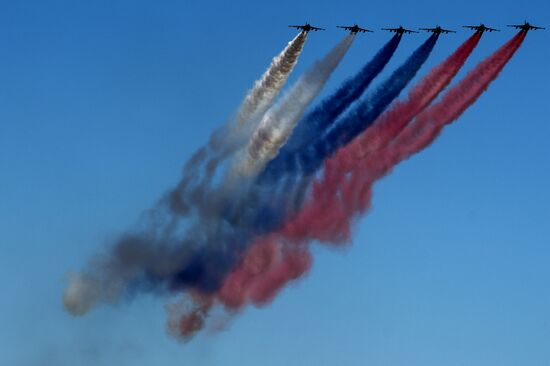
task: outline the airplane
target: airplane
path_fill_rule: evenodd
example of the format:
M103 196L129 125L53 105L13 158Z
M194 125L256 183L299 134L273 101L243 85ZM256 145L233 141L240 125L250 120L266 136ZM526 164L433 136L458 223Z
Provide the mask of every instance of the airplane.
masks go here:
M463 26L463 28L468 28L476 31L482 33L486 31L491 32L497 31L500 32L500 30L493 28L487 27L482 23L478 26Z
M529 23L526 21L525 20L524 24L518 25L508 25L508 27L513 27L522 31L526 32L530 30L537 30L541 29L543 30L546 28L542 27L534 26Z
M449 33L456 33L456 31L444 29L438 25L434 28L419 28L419 30L421 30L434 33L434 34Z
M410 34L415 33L419 33L419 32L411 30L406 29L401 26L398 28L382 28L382 30L386 30L390 32L393 32L400 35L409 33Z
M308 23L304 24L306 25L290 25L287 27L293 28L300 29L303 31L308 32L313 30L314 31L322 30L324 31L326 29L312 26Z
M373 32L373 31L359 27L356 23L355 25L351 26L336 26L337 28L341 28L349 31L353 34L357 34L358 32L362 32L364 33L369 32Z

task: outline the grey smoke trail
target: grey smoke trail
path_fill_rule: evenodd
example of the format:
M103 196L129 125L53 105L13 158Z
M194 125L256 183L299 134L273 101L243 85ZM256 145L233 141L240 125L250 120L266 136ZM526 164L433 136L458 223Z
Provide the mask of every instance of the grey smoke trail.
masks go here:
M236 115L227 123L213 132L208 143L197 150L188 161L183 170L184 174L180 182L167 198L171 210L181 215L187 215L193 203L191 196L201 196L204 191L208 189L218 166L233 153L244 146L263 115L273 103L294 68L303 49L307 36L307 32L301 32L286 46L280 54L273 59L268 69L247 94L237 111ZM204 169L201 180L197 181L201 177L200 168Z
M299 121L307 107L320 92L324 85L351 45L354 39L354 35L350 34L337 44L323 59L319 61L295 83L292 87L284 96L282 100L267 111L261 120L246 149L238 155L232 169L232 174L237 173L244 176L256 175L278 152L281 146L285 144L297 122Z

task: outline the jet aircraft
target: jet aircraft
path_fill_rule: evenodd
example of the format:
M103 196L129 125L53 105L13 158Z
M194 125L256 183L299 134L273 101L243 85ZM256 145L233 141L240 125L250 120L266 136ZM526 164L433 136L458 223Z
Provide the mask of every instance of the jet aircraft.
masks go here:
M373 31L359 27L356 23L355 25L351 26L336 26L337 28L341 28L350 31L351 34L358 34L356 33L361 32L365 33L368 32L373 32Z
M299 29L306 32L313 31L325 30L326 29L312 26L308 23L304 24L306 25L289 25L290 28L294 28Z
M530 30L537 30L541 29L543 30L546 28L532 25L526 21L525 20L524 24L514 25L508 25L508 27L514 27L514 28L522 30L522 31L526 32Z
M457 32L455 31L442 28L439 25L434 28L419 28L419 30L421 30L434 33L435 34L439 34L444 33L442 34L455 33Z
M486 31L491 32L497 31L500 32L500 30L498 29L487 27L482 23L478 26L473 26L467 25L469 26L463 26L463 28L468 28L473 30L477 30L475 31L478 32L482 33Z
M396 33L401 35L405 33L406 34L419 33L419 32L411 30L405 29L405 28L401 26L398 28L382 28L382 30L386 30L387 31Z

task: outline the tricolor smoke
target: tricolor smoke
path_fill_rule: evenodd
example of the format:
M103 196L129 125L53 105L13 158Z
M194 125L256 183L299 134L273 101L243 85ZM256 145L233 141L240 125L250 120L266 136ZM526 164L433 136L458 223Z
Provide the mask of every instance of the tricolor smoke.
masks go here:
M429 56L439 36L433 33L411 56L371 95L361 101L343 118L335 122L332 128L327 131L321 131L322 137L303 149L297 151L286 159L294 162L294 164L282 164L278 167L269 167L273 170L270 175L280 176L284 174L295 174L296 170L303 175L311 175L320 167L325 159L330 156L340 147L352 140L367 127L380 115L408 84L416 74Z
M75 314L85 313L94 303L104 301L110 302L117 301L122 294L153 289L161 291L171 288L194 288L198 291L209 292L218 289L223 278L239 258L240 254L247 247L251 229L245 228L234 228L226 224L218 211L238 191L239 185L228 186L223 184L219 187L199 187L202 191L201 195L197 195L197 189L182 192L179 188L152 210L143 228L124 235L116 241L108 255L96 258L83 273L73 275L65 296L65 307ZM280 130L288 134L292 130L287 127L300 117L303 110L320 90L351 44L354 36L348 36L324 58L313 66L285 95L282 102L273 108L276 112L268 112L282 120L269 119L269 123L265 122L259 127L272 131ZM194 213L183 225L180 221L181 216L190 210L173 209L183 206L175 200L179 192L189 199L186 203L193 203L190 207ZM250 141L255 141L256 132ZM269 148L278 148L275 144Z
M350 228L353 218L370 207L372 184L390 171L393 166L430 145L440 132L444 126L456 120L489 86L520 46L525 37L525 32L520 32L514 38L477 66L462 80L445 94L441 101L424 110L400 132L393 136L392 141L383 148L373 152L356 161L350 172L350 165L342 163L352 145L344 147L340 152L327 162L323 178L313 184L311 197L305 207L294 217L289 220L282 229L257 240L258 250L250 250L240 266L235 269L228 277L220 293L220 301L231 307L239 307L249 301L260 305L274 297L278 290L289 281L297 278L308 269L311 261L306 245L312 240L318 240L330 244L337 244L350 240ZM281 255L265 255L266 250L269 253L284 253ZM290 251L293 255L287 258L283 254ZM290 268L283 274L281 268ZM298 267L296 263L308 263ZM302 261L295 259L298 254ZM457 51L454 56L462 54Z
M134 279L143 267L164 267L159 271L176 270L171 266L165 267L174 253L186 252L176 248L184 244L173 238L173 227L181 216L189 215L193 204L202 204L201 200L221 159L228 156L239 148L239 143L246 143L246 137L254 127L254 121L258 120L271 105L284 85L297 62L307 38L307 32L300 32L272 61L270 66L245 97L234 118L213 133L208 143L196 151L184 166L182 178L176 187L152 210L144 229L138 234L126 234L114 246L113 253L106 257L95 258L83 273L70 275L70 283L64 295L64 303L67 310L74 314L83 314L97 301L117 301L127 282ZM201 169L205 170L203 180L196 183L201 174Z
M310 204L298 213L298 217L287 225L286 234L292 234L290 240L284 239L284 235L269 235L253 245L240 265L228 276L218 294L219 300L228 308L239 308L249 301L260 305L272 298L280 288L290 280L298 277L308 269L311 262L311 256L304 246L294 243L307 242L310 238L304 230L312 228L317 234L316 239L328 242L339 242L349 239L349 223L341 224L342 220L338 220L337 216L345 216L337 196L339 186L345 182L345 167L338 174L332 170L327 170L323 187L319 190L319 183L315 183ZM380 117L372 128L367 130L349 146L353 146L366 135L382 126L400 124L407 123L439 94L460 69L479 41L481 34L476 33L461 46L444 62L435 68L412 89L406 101L399 102ZM196 314L197 309L201 309L200 313L203 317L207 315L206 309L212 305L210 301L206 307L202 301L191 313ZM199 329L183 327L179 330L185 335L190 334ZM307 226L300 218L309 217ZM337 156L348 156L340 152ZM189 316L184 313L183 320ZM341 151L351 150L347 147ZM324 210L321 215L318 210Z
M372 123L377 116L394 100L416 74L429 56L437 41L437 35L432 35L407 58L405 62L387 78L375 92L355 104L348 114L332 123L322 118L321 125L327 129L318 131L318 137L311 136L312 140L301 149L296 149L287 153L282 159L275 158L260 175L254 185L242 196L236 195L232 207L225 212L226 220L234 225L252 227L259 233L264 233L277 228L286 215L299 207L304 193L309 183L309 178L336 149L349 141ZM376 64L388 61L398 44L399 38L394 37L375 58ZM347 103L352 104L364 88L356 86ZM352 80L364 86L366 77L361 72ZM326 109L332 111L330 104L338 104L332 98L328 98L328 108L323 104L315 110ZM339 90L350 87L350 82L346 82ZM334 117L337 117L345 108L333 109L341 112ZM311 116L321 116L316 111ZM307 118L306 122L315 123ZM275 208L272 202L276 202Z
M344 118L330 122L322 117L317 111L324 109L328 112L339 111L335 115L336 119L346 108L341 107L335 108L331 107L338 104L331 96L314 111L311 116L321 118L320 125L326 128L318 131L318 137L310 136L312 140L301 149L296 149L285 154L282 159L276 158L270 162L252 187L241 195L236 194L233 204L224 214L227 221L234 225L254 228L257 233L264 233L277 228L288 213L300 207L301 199L309 182L309 176L315 172L325 158L329 156L340 146L346 143L370 125L374 120L398 95L416 74L431 53L437 40L437 35L432 35L396 70L369 96L358 102ZM361 85L350 87L350 81L345 82L336 94L341 94L341 90L351 88L355 91L347 96L348 106L355 101L371 77L365 77L364 70L350 80ZM375 69L379 70L390 58L401 39L395 36L378 54L373 61L376 65ZM307 119L301 122L316 123L313 119ZM298 160L300 164L287 164Z
M285 161L291 152L298 150L307 144L309 144L322 135L340 115L358 99L388 63L394 54L401 40L402 36L397 33L358 73L344 83L331 95L324 100L298 123L287 143L281 150L279 154L266 168L266 172L271 172L277 170L270 167L281 163L279 161Z
M240 264L227 277L216 296L210 296L208 302L196 301L192 313L184 313L172 319L172 331L185 338L190 336L200 329L186 327L190 317L200 313L203 323L215 299L229 309L238 309L248 303L261 306L272 300L280 290L290 281L296 280L309 270L312 260L308 247L312 239L331 244L339 244L350 240L350 229L353 218L362 213L370 206L372 184L399 162L429 145L445 125L453 121L485 91L520 45L526 34L521 33L476 67L458 85L447 92L441 101L424 110L427 104L436 98L458 72L481 38L481 34L476 33L441 64L435 68L411 90L406 101L398 103L378 120L371 130L367 130L351 144L343 148L327 163L323 178L314 183L310 198L305 207L286 223L283 228L271 234L257 238ZM377 149L373 149L366 155L361 156L358 151L353 152L355 159L349 159L351 149L361 149L361 145L355 142L366 136L371 131L378 131L380 140L370 139L370 143L377 143ZM401 124L401 130L396 130L395 124ZM387 134L391 126L394 136Z
M247 300L257 303L267 302L289 279L296 278L309 268L311 257L308 250L295 245L285 245L280 236L273 237L269 235L264 239L254 240L254 234L247 239L252 241L250 250L252 260L244 260L243 264L229 274L218 294L218 299L228 308L240 308ZM270 191L262 191L261 188L245 191L245 197L236 197L240 201L227 220L239 227L249 227L256 235L270 229L276 229L286 217L286 200L294 195L284 188L281 193L285 198L279 198ZM378 89L373 98L366 99L373 100L375 105L373 109L365 109L366 101L354 108L355 116L363 116L373 118L383 110L411 80L428 57L438 37L434 34L416 50ZM180 320L174 319L169 323L179 325L171 328L185 339L201 328L182 326L190 323L189 317L196 317L198 313L204 321L213 301L204 302L202 296L190 313L178 313ZM368 123L348 118L346 126L368 126ZM219 251L209 258L218 258L225 253ZM272 201L277 202L276 208L267 203ZM357 110L368 110L367 114L360 114ZM209 291L209 299L217 293ZM224 264L216 262L216 269ZM360 133L360 127L356 127L356 133ZM396 47L398 39L393 39ZM252 272L246 269L252 267ZM355 101L350 98L349 103ZM293 181L289 181L292 188Z
M211 138L210 142L192 157L177 188L148 213L145 225L124 235L111 246L106 255L95 257L81 273L72 275L64 296L65 308L73 314L84 314L97 302L116 302L123 296L144 292L167 294L185 293L184 303L170 307L170 331L186 340L206 325L215 309L237 310L248 304L265 305L290 281L300 278L312 265L310 243L315 240L334 245L350 242L352 221L369 208L373 184L399 163L428 146L446 125L454 121L486 90L522 43L526 33L521 32L477 66L435 103L435 99L449 84L479 42L481 34L474 34L440 65L431 70L409 93L407 98L394 104L388 111L384 112L420 69L435 45L438 36L432 35L373 94L353 104L395 51L399 38L392 39L374 59L370 76L347 80L335 95L325 101L300 123L296 137L290 137L307 106L318 93L351 44L352 36L347 37L324 59L309 71L273 106L274 99L295 63L305 40L305 33L300 34L274 62L266 74L243 102L236 117ZM232 159L225 167L230 173L221 176L221 184L214 186L211 181L219 163L228 157ZM260 173L290 138L291 144ZM323 129L319 139L312 131L316 128ZM348 115L339 117L347 109Z

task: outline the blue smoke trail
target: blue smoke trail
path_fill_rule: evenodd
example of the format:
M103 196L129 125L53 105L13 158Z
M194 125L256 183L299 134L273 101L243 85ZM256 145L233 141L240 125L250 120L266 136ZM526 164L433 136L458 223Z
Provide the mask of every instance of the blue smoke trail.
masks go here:
M194 288L205 293L211 293L218 289L226 275L241 258L242 253L249 247L252 238L278 228L286 216L288 207L287 195L301 179L295 179L299 167L306 175L314 172L328 156L338 148L348 142L374 121L398 95L415 75L426 60L436 43L437 35L432 35L371 96L359 104L343 119L327 132L309 148L295 151L292 155L294 160L301 162L302 166L293 165L293 170L284 170L277 173L282 176L277 185L269 184L269 180L256 182L231 204L223 215L225 219L224 224L217 228L216 233L208 238L209 245L200 245L197 249L176 274L171 276L171 287L176 288ZM274 194L273 188L278 186L282 185L282 194Z
M438 38L438 34L433 34L407 59L405 63L401 66L372 94L355 106L345 117L338 121L318 139L311 144L302 149L294 151L278 164L273 163L269 171L264 171L260 177L260 181L267 181L271 178L279 177L285 174L290 175L300 174L308 176L315 173L325 159L333 154L336 150L349 142L365 129L371 125L376 119L391 103L410 82L427 59L434 47Z
M176 244L166 249L166 257L174 258L170 263L177 263L177 268L152 268L145 266L145 278L138 282L167 283L170 289L193 289L202 293L212 293L218 290L226 276L241 259L244 252L253 242L253 238L278 228L288 213L288 193L296 189L299 181L296 176L290 174L284 176L277 185L252 183L235 192L237 196L222 214L223 220L217 220L215 225L206 227L185 244ZM324 134L319 143L327 144L326 140L338 131L348 129L359 132L366 124L362 121L374 119L399 93L416 73L429 54L435 43L437 37L433 36L414 53L371 98L357 106L349 116L356 116L357 120L348 117ZM345 137L340 137L333 146L344 143ZM173 240L177 242L182 240L174 236ZM148 255L144 255L146 261L150 260ZM168 242L167 238L162 238L162 242ZM149 238L153 243L155 238ZM314 157L321 161L321 157ZM158 247L154 243L151 247ZM274 188L279 192L275 193Z
M319 106L312 111L298 123L289 140L280 151L276 158L269 163L263 173L264 176L274 174L278 171L277 167L292 156L295 151L303 147L305 144L310 143L323 131L327 130L338 117L355 101L361 96L375 78L381 72L392 57L396 50L401 40L401 35L396 34L378 52L369 62L365 64L357 74L347 80L339 87L337 91L321 102Z

